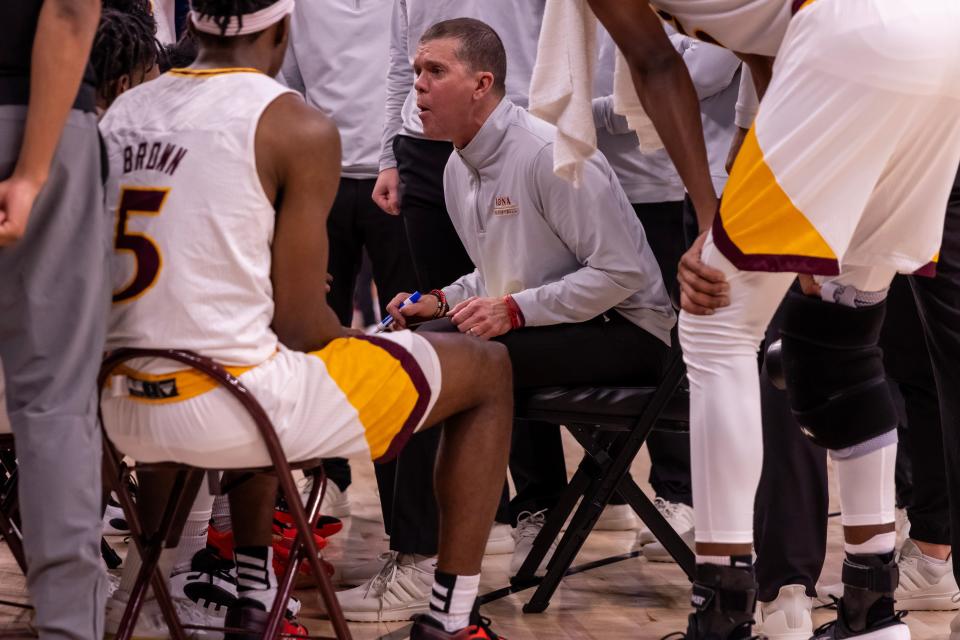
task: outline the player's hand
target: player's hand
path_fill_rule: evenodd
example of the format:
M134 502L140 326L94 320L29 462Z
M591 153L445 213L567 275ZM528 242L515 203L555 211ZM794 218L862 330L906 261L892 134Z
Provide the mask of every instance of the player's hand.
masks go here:
M385 212L392 215L399 215L400 211L399 206L399 171L395 168L388 168L380 172L376 181L373 191L372 198L377 205Z
M729 174L732 170L734 163L749 130L741 127L736 127L732 138L725 166L726 172Z
M13 176L0 183L0 247L9 246L23 237L25 233L29 216L37 196L42 186L42 182L20 177Z
M813 276L806 274L799 274L798 277L802 292L806 295L821 298L821 286L816 281Z
M678 278L681 289L681 307L684 311L696 315L712 315L715 309L730 305L729 286L722 272L704 264L701 259L702 250L706 237L706 231L696 239L691 247L682 257L679 265Z
M394 318L393 328L405 329L409 320L430 320L434 318L438 307L439 301L436 296L429 294L423 294L417 302L405 304L401 310L399 305L410 297L410 293L403 292L397 294L386 307L386 311Z
M511 324L509 310L503 298L485 297L473 297L459 303L449 312L452 321L461 333L485 339L493 338L504 334L511 330Z

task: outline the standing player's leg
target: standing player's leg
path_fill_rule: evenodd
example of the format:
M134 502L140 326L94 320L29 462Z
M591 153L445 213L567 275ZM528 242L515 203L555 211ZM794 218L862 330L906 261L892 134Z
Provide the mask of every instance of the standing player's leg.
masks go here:
M102 353L109 300L107 265L107 218L103 210L97 125L94 114L71 111L47 185L36 201L25 236L14 245L0 250L0 272L11 275L0 280L0 356L6 373L7 407L16 441L20 477L19 492L30 593L36 612L35 625L41 637L86 640L102 637L105 582L100 554L101 518L101 438L96 422L95 381ZM0 163L9 172L19 146L25 109L2 106L4 122L0 129Z

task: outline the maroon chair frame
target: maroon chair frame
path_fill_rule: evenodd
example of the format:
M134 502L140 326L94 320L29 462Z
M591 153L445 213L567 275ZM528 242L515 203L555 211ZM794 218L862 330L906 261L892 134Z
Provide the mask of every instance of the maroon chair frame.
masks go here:
M189 351L166 349L121 349L108 354L101 367L97 389L103 389L111 372L124 362L137 358L161 358L178 362L207 375L234 396L251 416L261 436L272 463L271 467L256 469L230 469L230 471L273 472L277 475L281 491L289 507L297 532L286 571L279 579L278 590L263 638L276 639L301 559L306 559L317 582L317 587L338 640L351 640L351 636L328 574L324 571L312 533L322 498L323 479L315 481L305 510L291 472L293 468L319 467L319 461L313 460L292 465L286 458L271 420L260 404L240 381L213 360ZM140 554L142 564L115 639L130 640L150 583L174 640L187 640L183 630L201 628L179 623L168 589L166 577L159 572L158 563L162 549L176 546L185 522L205 474L222 470L215 468L200 468L173 462L134 465L137 470L164 469L176 471L175 481L157 531L147 535L143 530L138 512L124 480L132 469L122 461L122 455L113 446L104 428L105 468L126 516L132 537ZM242 629L224 629L225 632L241 633Z

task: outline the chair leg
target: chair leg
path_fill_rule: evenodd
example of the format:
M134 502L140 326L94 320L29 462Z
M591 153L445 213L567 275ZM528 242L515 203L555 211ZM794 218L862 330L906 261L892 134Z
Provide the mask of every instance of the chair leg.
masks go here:
M669 524L664 517L650 500L629 476L623 479L618 487L619 493L629 504L657 539L667 550L691 581L694 577L695 563L695 555L679 535Z
M336 637L342 640L351 640L352 637L335 594L330 577L323 569L312 533L312 521L308 520L306 513L287 461L279 456L275 456L274 460L282 492L286 500L298 532L294 545L294 552L302 543L306 558L317 581L317 588L329 616Z
M539 579L534 574L546 556L552 544L560 534L564 524L575 507L577 502L583 495L590 482L590 477L585 469L586 457L568 484L557 505L551 509L548 517L543 527L535 539L530 552L524 561L516 576L511 577L511 583L515 586L534 583Z
M278 586L278 592L273 605L273 611L282 611L288 601L292 591L295 579L298 574L304 547L299 541L299 531L291 548L290 557L285 573L280 579ZM306 512L310 524L316 522L322 497L322 490L325 486L325 480L322 473L317 474L307 501ZM282 615L277 617L276 624L270 620L264 634L264 638L273 638L279 626Z
M6 543L22 572L26 575L27 567L22 541L22 535L16 522L18 481L16 469L14 465L9 471L9 475L3 484L3 488L0 492L0 536Z

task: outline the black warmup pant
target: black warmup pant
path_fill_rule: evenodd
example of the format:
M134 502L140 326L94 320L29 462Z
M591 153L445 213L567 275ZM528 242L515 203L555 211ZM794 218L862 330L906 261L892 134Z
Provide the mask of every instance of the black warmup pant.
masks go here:
M960 175L959 173L948 203L943 242L935 278L909 277L924 329L939 399L942 440L911 435L913 459L923 464L914 464L913 473L914 488L913 511L926 508L922 503L935 499L934 494L943 494L944 478L949 502L949 518L943 517L939 521L948 523L949 539L953 549L952 557L955 576L960 577L960 370L957 365L960 361ZM946 542L944 531L933 526L927 531L916 532L911 525L911 535L928 542ZM945 466L943 475L933 468L942 462ZM933 522L934 518L921 517L921 521ZM928 540L920 535L939 538Z
M386 305L398 292L415 290L415 278L401 219L385 213L371 199L375 180L342 178L328 218L329 251L328 270L333 279L326 299L344 326L349 326L352 320L354 291L363 260L364 248L369 257L378 291L382 316ZM343 490L351 483L350 465L342 457L324 460L324 468L330 480Z
M825 560L828 506L826 450L814 444L803 435L791 411L786 392L776 388L769 382L765 366L760 374L763 445L763 464L754 506L754 544L756 552L756 570L760 601L768 602L775 599L781 587L793 584L805 585L808 596L816 596L815 587ZM765 345L779 339L783 310L778 310L767 329Z
M644 228L647 240L660 267L664 282L669 292L676 286L678 264L683 254L690 245L686 216L689 215L683 201L674 202L634 203L633 207ZM692 506L692 495L690 461L690 438L688 432L656 431L650 433L646 441L651 461L649 481L656 495L671 502ZM623 503L622 499L617 495L612 503Z

